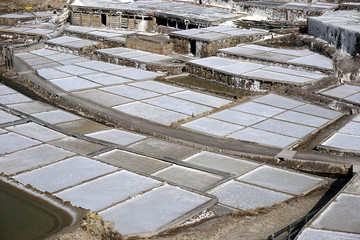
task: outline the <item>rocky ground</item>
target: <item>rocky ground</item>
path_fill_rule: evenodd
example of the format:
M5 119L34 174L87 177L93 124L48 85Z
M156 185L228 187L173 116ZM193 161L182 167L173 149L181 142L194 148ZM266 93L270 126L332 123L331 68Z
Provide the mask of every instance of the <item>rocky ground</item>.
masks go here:
M15 0L11 1L0 1L0 13L16 12L21 11L52 11L58 9L62 9L67 6L68 6L70 1L72 2L72 0L44 0L40 1L36 0Z

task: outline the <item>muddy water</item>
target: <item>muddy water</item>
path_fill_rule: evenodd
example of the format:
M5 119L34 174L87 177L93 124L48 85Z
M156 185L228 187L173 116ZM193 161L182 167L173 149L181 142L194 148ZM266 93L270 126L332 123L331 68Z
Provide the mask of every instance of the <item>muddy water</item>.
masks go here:
M188 87L192 87L196 88L213 93L236 99L240 99L244 97L253 95L257 95L256 93L248 91L241 90L230 87L214 82L208 81L204 79L199 78L192 76L178 76L180 77L176 77L168 79L169 82L183 86Z
M33 195L18 189L11 185L0 180L0 240L12 240L43 239L59 231L63 228L70 225L73 219L68 213L56 207L48 202Z

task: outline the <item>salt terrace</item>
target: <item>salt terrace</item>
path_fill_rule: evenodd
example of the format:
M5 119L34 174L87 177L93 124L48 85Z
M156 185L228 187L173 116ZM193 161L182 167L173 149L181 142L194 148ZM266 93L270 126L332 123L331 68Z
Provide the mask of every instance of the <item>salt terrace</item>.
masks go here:
M107 220L115 221L115 229L125 236L144 234L151 235L167 229L181 222L215 204L217 197L221 206L232 209L245 210L268 206L306 193L326 182L324 178L285 170L249 161L178 144L166 142L158 139L118 129L113 129L28 98L1 84L0 97L9 101L1 101L0 122L0 138L3 143L0 147L1 158L0 165L2 171L24 184L30 184L37 189L52 193L64 200L99 213ZM86 128L86 135L80 134ZM242 197L245 190L247 198ZM269 185L269 177L272 181Z
M89 60L73 55L46 49L41 49L28 53L18 54L17 56L21 58L25 58L24 61L34 67L39 75L64 90L72 92L76 95L94 102L100 102L116 110L162 124L169 125L174 122L218 108L231 102L231 101L181 88L157 82L150 81L161 74L126 67L107 63ZM52 66L49 68L41 68L45 66Z
M319 147L324 149L333 150L340 152L347 152L360 153L360 115L359 115L355 117L343 127L321 143Z
M30 42L40 42L32 47L23 47L15 51L14 68L6 73L11 77L3 81L20 86L53 104L50 105L32 98L0 83L0 172L24 185L57 197L62 201L94 212L115 223L115 230L125 237L149 237L176 227L203 213L220 215L237 212L243 214L265 208L271 212L275 205L283 212L281 203L315 198L313 193L308 199L301 197L328 185L329 179L323 176L338 177L341 182L358 170L358 157L360 153L360 86L352 81L360 74L342 66L347 60L356 67L356 61L348 60L359 51L356 44L358 36L357 11L337 11L320 16L335 9L339 4L322 2L312 3L265 1L247 1L231 3L231 9L236 12L241 9L251 15L256 12L270 21L293 21L304 25L306 17L309 34L326 41L302 34L281 35L282 30L292 33L300 29L282 29L278 31L242 28L218 24L241 17L228 10L186 3L162 1L140 1L130 2L86 0L75 0L71 5L70 13L61 17L70 21L71 26L55 27L55 14L50 13L0 15L3 24L31 20L25 25L2 27L0 31L5 34L36 35ZM336 238L359 239L359 173L303 228L297 239ZM203 81L218 87L205 90L199 87ZM196 79L195 86L175 79L184 77L188 80ZM36 23L41 18L54 19L47 23ZM289 226L288 238L292 237L290 231L303 226ZM321 201L329 197L333 189L332 185ZM233 94L239 90L243 91L245 96Z
M344 84L340 86L333 86L329 89L325 89L320 91L319 94L335 99L342 101L348 102L354 104L360 104L360 86L351 84Z
M270 94L265 96L256 98L248 102L232 107L182 125L183 127L197 131L218 136L231 138L284 148L289 148L330 123L343 115L339 112L292 99L273 94Z
M293 49L275 48L256 45L251 44L247 45L227 48L218 50L218 55L224 57L229 57L241 59L249 59L253 60L271 62L280 63L286 66L300 67L312 69L312 70L329 71L331 72L333 69L333 61L329 58L319 54L311 51L307 49Z
M188 71L194 74L197 74L202 77L207 76L209 72L212 72L212 78L215 79L220 78L224 74L228 80L225 80L230 84L245 89L255 91L261 91L268 90L269 86L268 83L273 83L289 85L303 86L318 81L328 76L326 74L302 71L283 67L274 66L267 64L255 63L247 61L216 57L210 57L189 61L187 64ZM256 46L248 48L262 48Z
M87 14L88 9L91 9L95 11L99 9L104 10L111 10L120 11L124 14L128 13L132 14L135 12L138 14L142 14L145 16L153 16L165 19L168 17L181 21L188 20L192 25L201 24L210 26L219 24L219 23L238 18L238 16L232 14L226 10L213 8L209 8L202 6L191 5L184 3L160 1L140 1L120 4L117 0L111 0L106 2L102 2L91 0L77 0L71 4L76 15L85 10L86 13L81 13L84 18ZM113 24L121 24L122 18L120 14L118 14L112 20ZM82 25L83 23L75 20L74 25Z
M360 205L360 175L357 174L337 196L309 222L296 239L300 240L315 239L360 239L360 231L358 225L360 219L357 211L353 211Z

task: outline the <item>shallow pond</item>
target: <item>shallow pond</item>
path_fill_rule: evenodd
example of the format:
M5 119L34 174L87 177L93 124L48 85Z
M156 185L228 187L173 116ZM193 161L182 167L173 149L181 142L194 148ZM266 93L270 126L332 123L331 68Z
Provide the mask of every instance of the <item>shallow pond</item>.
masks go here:
M15 240L19 239L23 240L30 239L43 239L59 231L63 228L70 225L72 222L72 217L68 213L44 200L17 188L10 184L4 182L0 180L0 240Z

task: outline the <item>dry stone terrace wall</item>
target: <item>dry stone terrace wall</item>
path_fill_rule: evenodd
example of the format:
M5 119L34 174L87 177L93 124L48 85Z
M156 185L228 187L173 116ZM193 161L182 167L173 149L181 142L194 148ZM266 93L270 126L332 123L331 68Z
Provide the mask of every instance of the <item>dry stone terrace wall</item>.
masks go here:
M352 20L354 19L358 19L360 16L359 12L355 11L340 11L332 13L326 14L320 17L316 17L308 18L308 32L309 34L326 41L346 52L354 56L360 52L360 25Z
M212 27L200 29L194 29L181 31L177 31L170 33L170 38L174 45L174 52L182 54L192 54L198 58L202 58L216 55L217 50L221 48L233 47L239 44L244 43L256 41L262 39L270 33L263 31L257 31L221 26L217 27Z

